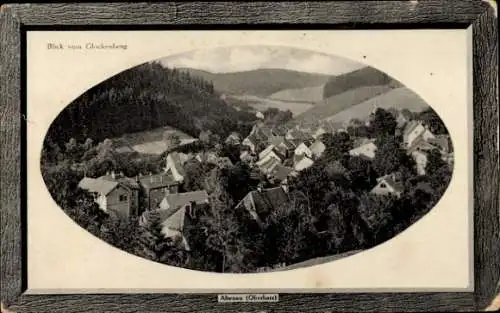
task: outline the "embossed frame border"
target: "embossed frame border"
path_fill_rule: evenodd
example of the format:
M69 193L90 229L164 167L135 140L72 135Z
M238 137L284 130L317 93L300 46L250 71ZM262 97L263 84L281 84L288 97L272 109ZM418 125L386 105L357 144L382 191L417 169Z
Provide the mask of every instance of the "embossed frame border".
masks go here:
M256 2L252 3L224 2L204 3L200 2L138 3L7 4L0 8L0 104L1 120L0 147L1 289L2 312L155 312L260 312L437 311L476 311L486 308L499 291L500 265L499 162L498 31L496 6L492 1L460 1L433 0L429 1L353 1L307 2ZM440 293L386 293L282 294L278 303L217 303L216 295L188 294L86 294L62 295L26 295L26 267L24 239L25 216L22 209L25 204L22 194L25 178L22 167L22 158L26 157L25 122L23 111L25 80L23 69L25 32L29 29L145 29L174 29L192 28L192 26L223 29L236 27L245 29L270 28L334 29L343 28L465 28L473 26L473 54L474 236L474 292Z

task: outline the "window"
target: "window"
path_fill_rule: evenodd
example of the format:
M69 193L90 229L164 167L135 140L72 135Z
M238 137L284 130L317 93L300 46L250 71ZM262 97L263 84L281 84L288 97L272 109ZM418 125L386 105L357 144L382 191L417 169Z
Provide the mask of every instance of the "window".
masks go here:
M119 199L120 202L127 201L127 195L121 195L120 194Z
M380 186L382 188L387 188L387 185L385 183L381 183Z

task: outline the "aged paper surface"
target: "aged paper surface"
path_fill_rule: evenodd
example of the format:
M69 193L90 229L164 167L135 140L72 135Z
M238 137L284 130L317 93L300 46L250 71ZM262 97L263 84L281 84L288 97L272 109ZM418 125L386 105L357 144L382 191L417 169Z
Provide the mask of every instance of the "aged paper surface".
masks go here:
M103 292L208 292L257 290L286 292L379 291L466 291L472 289L472 218L471 185L472 135L470 55L470 30L350 31L136 31L29 32L27 36L27 104L28 288L30 293ZM40 153L44 137L50 124L65 106L89 88L126 69L145 62L192 50L241 44L250 45L279 45L307 49L343 57L372 66L390 75L410 88L427 101L443 119L451 135L455 151L455 166L452 181L447 191L433 210L402 233L375 248L330 263L283 272L255 274L212 274L165 266L131 255L111 246L88 233L77 225L54 203L43 182L40 171ZM70 49L71 44L82 49ZM99 48L102 42L109 47Z

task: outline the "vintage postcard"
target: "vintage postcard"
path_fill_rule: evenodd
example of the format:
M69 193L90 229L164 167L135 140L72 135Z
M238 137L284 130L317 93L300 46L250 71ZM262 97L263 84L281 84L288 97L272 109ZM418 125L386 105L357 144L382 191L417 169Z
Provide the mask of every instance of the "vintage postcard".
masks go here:
M121 292L243 292L456 291L472 291L472 143L470 30L354 31L188 31L28 31L27 36L27 146L28 293ZM265 295L225 297L220 301L277 300Z

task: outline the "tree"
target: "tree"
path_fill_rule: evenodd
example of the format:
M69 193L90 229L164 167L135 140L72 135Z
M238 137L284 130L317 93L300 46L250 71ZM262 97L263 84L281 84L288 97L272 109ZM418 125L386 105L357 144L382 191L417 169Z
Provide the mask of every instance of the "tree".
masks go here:
M383 196L370 194L366 193L361 196L359 200L358 213L366 228L366 232L365 234L368 239L369 245L372 246L380 243L386 240L392 235L388 229L391 224L393 216L392 215L393 207L395 203L395 199L392 195Z
M377 137L390 135L390 136L394 135L397 126L397 122L394 116L388 111L381 108L377 108L370 124L371 129L374 137Z
M341 160L348 151L352 149L353 142L349 134L344 132L332 134L330 133L326 133L321 136L321 141L325 144L326 148L324 154L327 159Z
M350 157L347 163L348 171L348 175L351 181L351 185L356 189L363 190L368 190L374 187L376 181L377 175L373 168L372 162L360 157L354 156Z
M144 212L143 215L144 223L139 227L139 231L138 243L136 249L136 254L154 261L175 266L182 266L185 262L185 258L183 250L179 247L181 238L166 238L162 232L161 216L158 210Z
M244 245L238 240L239 228L236 220L231 210L233 205L233 201L229 195L221 186L217 186L210 198L211 214L206 221L208 225L207 230L207 246L211 249L221 254L222 258L221 270L224 272L228 270L233 271L242 271L244 268Z
M379 176L381 176L392 173L399 170L403 165L410 164L410 157L406 155L405 151L401 147L395 139L396 138L388 136L386 137L381 137L377 140L376 144L378 148L377 149L375 157L373 161L373 165L375 170Z
M307 236L311 233L312 227L312 219L307 208L307 201L299 195L295 196L292 195L289 201L284 203L270 213L265 222L265 229L264 227L266 252L265 254L267 265L272 265L283 262L290 263L300 260L307 248Z

